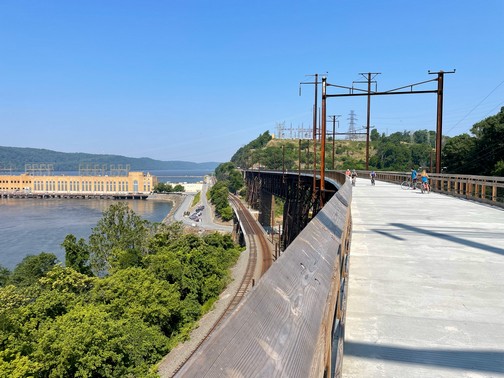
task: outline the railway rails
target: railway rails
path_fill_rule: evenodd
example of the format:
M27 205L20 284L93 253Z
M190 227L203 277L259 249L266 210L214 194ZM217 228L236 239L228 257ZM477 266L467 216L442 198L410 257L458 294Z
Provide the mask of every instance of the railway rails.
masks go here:
M261 271L261 275L265 273L272 263L272 257L270 248L262 227L258 224L242 202L235 195L230 195L229 199L235 209L243 231L247 239L247 248L249 251L249 256L245 273L236 292L226 308L213 325L205 336L199 341L194 349L179 365L174 371L172 376L175 377L201 346L209 337L236 308L246 294L253 283L253 279L259 256L260 254L262 263Z
M273 260L269 244L264 234L263 228L258 224L242 202L235 196L230 196L231 201L234 205L239 217L243 231L248 237L250 244L254 244L254 248L257 249L256 245L256 241L258 241L260 245L260 250L262 257L262 261L261 276L268 270L271 265Z

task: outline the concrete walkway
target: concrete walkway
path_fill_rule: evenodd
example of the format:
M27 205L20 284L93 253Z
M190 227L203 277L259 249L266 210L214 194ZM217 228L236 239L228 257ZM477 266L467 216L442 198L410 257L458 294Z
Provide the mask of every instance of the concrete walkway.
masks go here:
M345 355L343 365L344 378L357 377L504 377L504 210L434 193L422 194L417 190L403 190L397 185L379 182L373 188L368 180L359 178L353 193L352 211L353 225L350 265L350 276L347 309Z

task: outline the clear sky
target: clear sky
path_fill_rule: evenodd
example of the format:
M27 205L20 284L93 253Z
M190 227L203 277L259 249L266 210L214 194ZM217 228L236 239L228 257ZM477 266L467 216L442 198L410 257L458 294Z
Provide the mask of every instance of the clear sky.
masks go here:
M444 119L443 134L452 136L468 132L474 123L497 113L504 104L504 0L410 0L318 0L221 1L217 0L74 0L0 0L0 146L44 148L58 151L114 154L163 160L208 161L229 161L235 151L267 130L275 134L277 124L285 122L286 127L311 127L314 87L305 84L299 96L299 82L313 80L306 74L327 73L329 83L347 86L364 79L359 73L377 72L377 90L386 90L432 79L427 71L457 71L445 76ZM372 97L371 124L381 133L436 128L436 96L432 94ZM328 99L327 113L341 115L338 131L348 131L350 110L355 112L357 130L366 124L366 99L362 97ZM430 84L417 89L435 89L435 83Z

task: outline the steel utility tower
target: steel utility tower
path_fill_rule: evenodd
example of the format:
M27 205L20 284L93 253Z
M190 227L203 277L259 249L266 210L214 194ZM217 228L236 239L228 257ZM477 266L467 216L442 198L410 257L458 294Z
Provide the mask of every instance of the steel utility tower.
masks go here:
M347 119L349 122L348 134L347 139L350 140L354 140L355 138L356 131L355 124L356 119L357 121L354 110L351 110L348 118Z

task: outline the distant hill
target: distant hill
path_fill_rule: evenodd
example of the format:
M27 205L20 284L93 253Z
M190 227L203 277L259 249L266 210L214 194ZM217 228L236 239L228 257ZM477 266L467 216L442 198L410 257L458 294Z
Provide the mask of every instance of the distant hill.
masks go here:
M117 168L118 165L130 165L130 171L169 170L213 170L221 163L215 162L196 163L185 161L162 161L149 158L133 158L117 155L78 153L68 153L60 152L44 149L12 147L6 147L0 146L0 170L10 168L14 171L25 171L25 164L33 164L50 163L54 165L54 171L78 171L81 163L90 164L109 165L113 164Z

